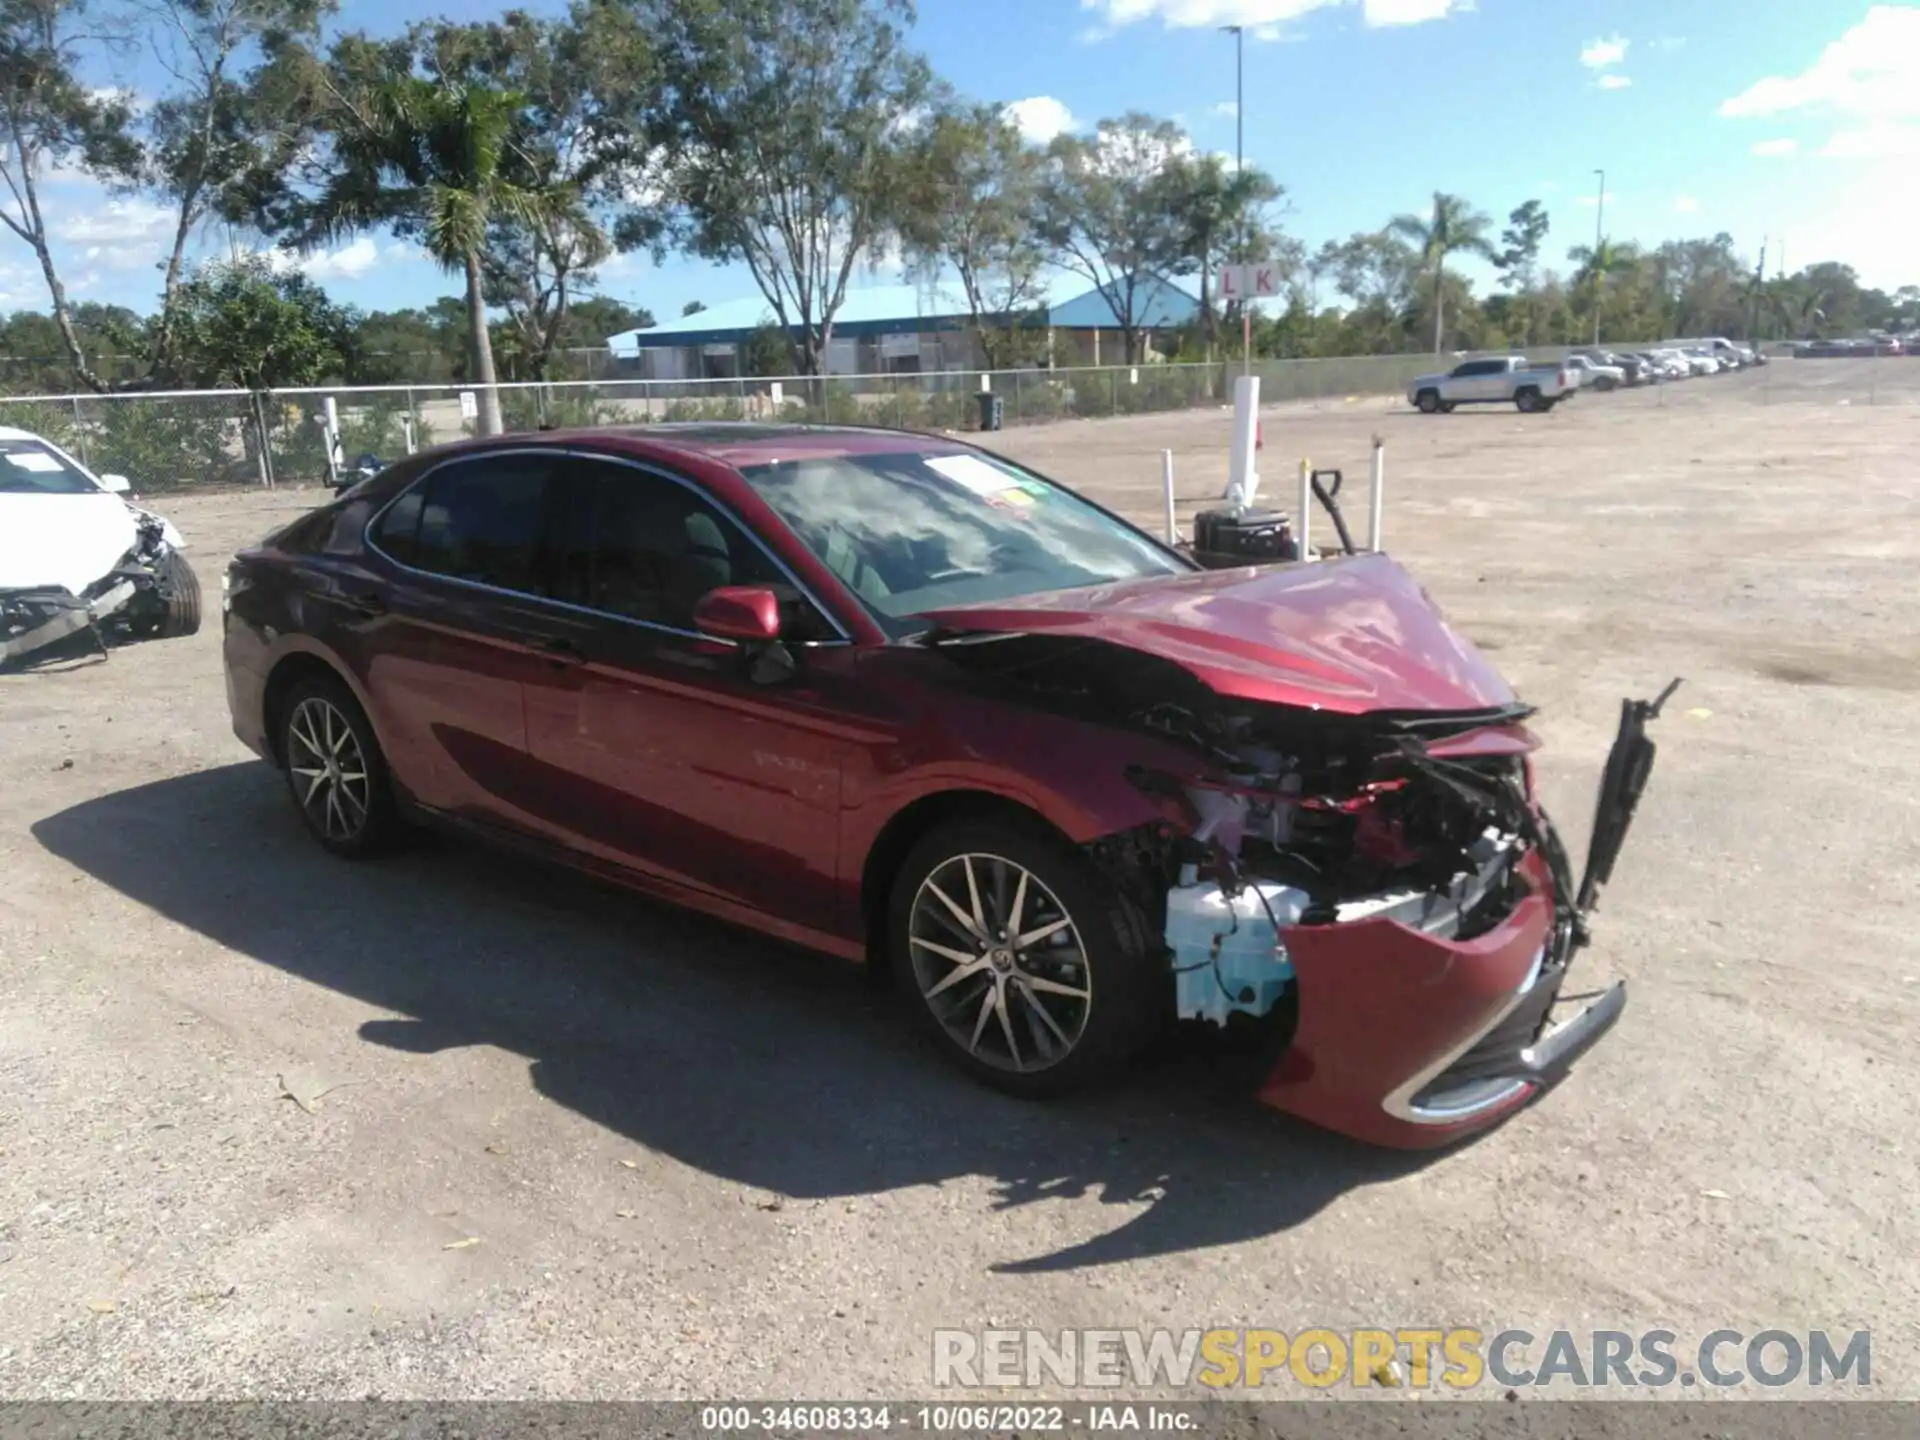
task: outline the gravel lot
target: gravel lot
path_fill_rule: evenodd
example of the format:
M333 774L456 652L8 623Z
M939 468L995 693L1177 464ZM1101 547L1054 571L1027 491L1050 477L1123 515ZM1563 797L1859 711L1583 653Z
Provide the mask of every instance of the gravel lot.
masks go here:
M1542 711L1544 789L1578 846L1620 699L1687 677L1659 727L1660 767L1601 914L1587 978L1631 977L1627 1016L1561 1088L1490 1136L1435 1158L1372 1152L1219 1095L1188 1060L1158 1060L1118 1092L1034 1108L973 1088L926 1051L851 968L450 842L368 868L331 861L304 837L276 779L229 735L217 630L0 682L0 1395L19 1397L876 1397L930 1394L931 1330L944 1326L1468 1326L1873 1331L1876 1390L1920 1398L1920 1284L1913 1098L1920 1090L1920 470L1920 361L1778 363L1765 373L1579 400L1543 418L1496 410L1427 420L1370 400L1269 413L1263 464L1284 480L1299 455L1348 469L1358 517L1370 434L1388 441L1390 546ZM1002 448L1157 524L1160 449L1175 450L1186 515L1223 484L1228 417L1219 412L1010 430ZM289 492L170 499L213 599L226 554L317 497Z

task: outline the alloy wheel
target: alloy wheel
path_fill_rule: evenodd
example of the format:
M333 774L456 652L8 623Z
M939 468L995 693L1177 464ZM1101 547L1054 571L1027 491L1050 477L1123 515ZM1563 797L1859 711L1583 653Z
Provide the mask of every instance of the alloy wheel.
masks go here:
M1047 1070L1065 1060L1084 1035L1092 1002L1091 972L1079 930L1062 903L1037 876L1013 861L992 854L966 853L942 861L918 887L909 914L908 942L917 989L936 1020L969 1055L994 1068L1019 1073Z
M367 825L372 803L372 781L360 740L346 715L327 699L311 695L299 701L290 718L288 728L288 763L297 799L312 825L328 840L345 843L355 840Z

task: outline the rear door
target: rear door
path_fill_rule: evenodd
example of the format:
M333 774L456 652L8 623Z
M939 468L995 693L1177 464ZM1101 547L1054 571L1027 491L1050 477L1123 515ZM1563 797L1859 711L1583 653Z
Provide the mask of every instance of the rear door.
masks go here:
M574 457L550 538L553 637L570 646L568 656L528 690L528 745L542 777L540 819L557 839L659 879L713 894L811 930L831 930L841 919L835 887L842 759L849 739L871 729L855 719L854 649L762 544L691 481L655 467L595 456ZM693 608L706 592L725 585L768 586L782 597L793 667L785 673L760 667L739 646L700 635Z
M525 828L532 781L526 739L523 687L545 675L547 627L540 600L542 537L564 451L531 448L456 458L432 470L398 497L373 523L368 538L389 572L384 585L362 599L367 609L359 622L364 682L393 772L421 803L471 820Z

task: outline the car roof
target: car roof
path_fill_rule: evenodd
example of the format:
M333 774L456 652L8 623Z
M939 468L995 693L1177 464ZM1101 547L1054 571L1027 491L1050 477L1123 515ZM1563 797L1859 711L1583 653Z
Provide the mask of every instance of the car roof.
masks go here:
M608 426L538 432L545 443L587 446L638 454L693 456L737 469L794 459L911 452L927 454L963 453L972 448L961 440L933 433L858 426L831 426L746 422L683 422L621 426Z
M17 441L23 440L47 443L43 437L32 432L21 429L0 425L0 440Z

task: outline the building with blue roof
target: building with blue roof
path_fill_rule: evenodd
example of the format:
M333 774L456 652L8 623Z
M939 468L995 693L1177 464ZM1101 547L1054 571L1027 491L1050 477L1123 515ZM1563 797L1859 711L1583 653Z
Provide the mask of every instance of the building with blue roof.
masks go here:
M956 285L934 283L851 287L835 319L824 368L830 376L977 370L985 363L965 300ZM738 373L740 347L756 331L777 321L764 296L731 301L644 329L629 330L606 338L608 348L621 369L640 378L665 380L731 377ZM1121 363L1125 344L1116 310L1104 294L1081 277L1061 275L1046 288L1044 322L1037 314L1031 324L1048 328L1048 351L1057 365ZM1153 273L1136 279L1131 300L1137 326L1151 335L1188 325L1199 315L1199 298L1180 283Z

